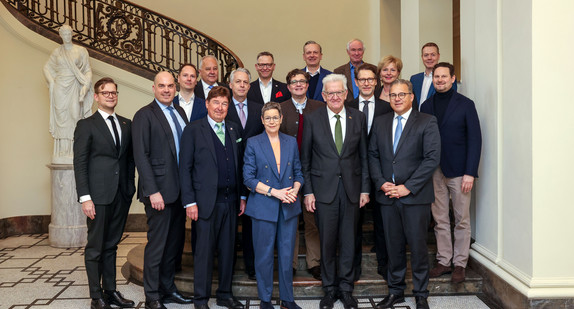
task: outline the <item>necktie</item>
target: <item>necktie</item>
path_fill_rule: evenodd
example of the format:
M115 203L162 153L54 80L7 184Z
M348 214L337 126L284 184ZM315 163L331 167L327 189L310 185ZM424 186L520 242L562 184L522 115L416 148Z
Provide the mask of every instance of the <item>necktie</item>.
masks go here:
M177 140L176 142L178 145L181 138L182 133L182 129L178 120L174 112L174 110L173 106L169 106L168 108L170 113L170 115L175 125L176 130L177 134Z
M224 132L222 128L223 128L223 123L216 123L215 126L216 130L216 134L219 139L224 146L225 146L225 136Z
M336 119L337 118L335 126L335 142L338 153L341 154L342 147L343 143L342 132L342 128L340 118L342 116L338 115L335 115Z
M393 146L393 152L396 153L396 150L403 130L402 123L401 119L403 118L402 116L398 116L397 119L397 123L395 131Z
M362 102L364 103L364 104L362 112L365 114L366 120L368 124L369 118L369 111L368 104L369 106L369 101L366 100Z
M245 128L246 120L246 116L243 107L244 107L244 103L242 101L240 104L239 102L240 116L240 121L243 128Z
M299 113L299 118L297 136L297 140L299 152L301 149L302 139L303 129L304 117L302 113Z
M120 142L119 135L114 118L111 114L108 118L111 122L114 135L115 139L115 144L117 152L119 153L120 147Z
M210 91L214 86L212 85L210 85L208 87Z

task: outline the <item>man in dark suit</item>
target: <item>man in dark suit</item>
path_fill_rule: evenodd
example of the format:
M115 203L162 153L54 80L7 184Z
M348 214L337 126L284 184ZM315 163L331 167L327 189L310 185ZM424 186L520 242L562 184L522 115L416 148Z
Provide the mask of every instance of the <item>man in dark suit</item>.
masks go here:
M180 148L180 136L188 121L184 110L179 106L174 106L173 102L176 86L173 76L168 72L159 72L154 79L153 91L155 98L151 103L143 107L134 115L133 126L133 139L134 157L139 176L138 187L138 199L144 204L147 217L148 229L147 235L148 239L144 254L144 290L146 298L146 309L162 309L166 307L162 303L174 302L182 304L192 303L192 299L183 296L178 292L174 283L176 255L181 251L181 243L182 231L185 227L185 216L180 197L180 187L178 167L178 155Z
M412 107L413 100L412 85L409 81L398 79L391 84L390 95L390 104L394 111L377 118L374 122L369 143L369 169L373 184L377 188L376 201L380 206L388 254L388 282L389 294L375 308L392 308L395 303L404 302L405 277L407 268L406 246L407 242L411 253L411 265L413 276L413 293L416 299L416 309L427 309L429 269L427 243L427 231L430 218L430 205L434 200L433 186L431 177L440 160L440 137L435 117L421 113Z
M310 76L307 72L299 69L294 69L287 74L286 79L288 87L292 97L288 100L281 103L283 116L283 120L280 127L280 131L296 138L299 151L302 143L304 119L311 113L320 108L326 105L322 102L310 99L306 96L309 84ZM303 218L305 225L304 238L305 236L306 256L307 270L316 280L321 280L320 255L320 247L319 234L316 223L314 214L309 212L302 206ZM299 237L296 237L295 242L293 264L293 268L296 272L298 262ZM301 194L299 198L303 198Z
M273 72L275 67L274 58L270 52L265 51L257 54L257 63L255 64L255 68L259 76L258 80L254 81L250 84L250 88L247 95L248 100L256 103L264 104L272 101L275 102L281 102L290 98L290 94L286 84L272 78Z
M308 41L304 44L303 51L303 58L307 66L303 70L310 74L311 78L309 82L307 97L314 100L325 102L322 96L323 83L323 79L332 72L321 67L320 63L322 59L322 48L317 42L313 41Z
M359 89L355 82L354 82L356 78L355 73L357 67L364 63L363 60L364 52L365 50L363 42L359 39L353 39L348 42L346 47L346 51L349 57L349 62L342 65L334 69L333 73L345 75L347 79L347 84L348 92L346 100L347 103L352 101L358 97L359 93Z
M239 124L239 133L242 140L241 145L243 149L247 139L263 132L264 128L261 119L261 110L264 105L248 99L247 94L250 88L250 72L244 68L239 68L231 72L230 77L230 86L232 93L232 98L231 105L227 113L226 120ZM254 257L251 220L247 215L242 218L242 244L245 267L245 271L251 280L255 280L255 274ZM240 169L242 171L243 157L243 151L238 154Z
M410 80L413 86L413 90L415 97L413 105L419 112L423 103L429 98L436 93L432 80L432 71L435 65L439 62L440 58L439 48L437 44L433 42L429 42L424 44L421 50L421 57L426 70L411 76ZM456 78L452 85L456 91L457 88Z
M347 106L358 109L364 113L367 121L367 131L369 138L373 121L377 117L392 111L390 104L378 98L374 95L377 81L377 67L368 63L363 63L356 68L355 73L355 83L359 89L359 96L351 102L346 103ZM377 272L386 279L387 261L387 255L381 216L380 211L375 203L372 200L367 207L373 210L373 222L375 233L375 247L378 266ZM356 276L355 274L355 280L359 280L361 273L362 251L362 227L365 208L361 208L356 242L355 263ZM375 192L374 188L371 188L371 194Z
M198 80L197 68L192 64L183 64L179 70L177 81L179 85L179 94L175 96L173 101L174 105L178 105L183 108L190 123L191 122L204 117L208 114L205 105L205 100L195 95L194 90L197 84Z
M468 261L471 235L470 216L470 208L471 192L475 177L478 177L478 167L480 159L482 141L480 125L478 115L473 101L458 93L452 86L455 80L454 68L450 63L443 62L436 64L433 70L433 82L436 94L429 98L421 108L421 112L436 116L438 122L441 138L442 154L439 167L433 175L433 181L436 201L432 204L432 213L436 222L435 231L437 243L437 263L430 273L430 277L437 277L443 274L451 272L451 260L455 267L451 279L455 284L465 281L465 269ZM451 224L449 214L449 202L451 198L455 222L454 235L454 246L451 235Z
M323 96L327 103L327 107L316 110L305 119L301 152L302 168L305 180L303 191L305 205L308 211L316 214L320 236L322 277L325 294L320 303L321 309L331 309L338 296L346 309L357 308L357 301L352 295L354 287L354 267L355 237L359 216L359 208L369 202L370 187L367 158L367 143L366 120L364 114L354 108L344 108L344 100L347 94L346 79L343 75L331 74L324 79ZM337 245L339 250L337 266Z
M85 263L91 300L91 309L108 309L111 304L123 307L133 307L135 302L125 299L116 289L116 250L124 229L132 197L135 192L134 180L135 168L133 157L131 138L131 121L114 113L117 102L117 86L111 78L102 78L94 86L94 99L98 105L98 110L92 116L78 121L74 134L74 170L77 194L82 205L82 209L87 218L88 235L85 250Z
M216 86L222 86L227 87L227 85L223 83L218 83L219 74L219 70L218 61L213 55L206 55L200 60L199 67L199 74L201 79L195 87L194 93L198 98L205 99L212 88Z
M233 296L231 287L233 272L234 248L237 214L242 215L245 209L244 195L246 194L242 181L240 166L238 155L241 151L239 128L234 122L225 120L229 105L229 89L222 87L214 87L210 92L206 101L208 116L189 125L183 132L179 166L182 189L182 202L185 206L187 217L196 221L197 237L197 248L194 252L194 305L196 309L208 309L208 302L211 295L213 263L216 251L218 252L219 286L216 292L218 305L233 309L241 309L245 307Z

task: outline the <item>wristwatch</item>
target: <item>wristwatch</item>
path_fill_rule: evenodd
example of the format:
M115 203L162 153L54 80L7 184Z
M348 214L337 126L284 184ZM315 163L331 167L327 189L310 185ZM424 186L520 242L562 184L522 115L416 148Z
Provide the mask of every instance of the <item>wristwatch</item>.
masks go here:
M266 192L266 196L271 197L272 196L271 193L272 187L269 187L269 189L267 193Z

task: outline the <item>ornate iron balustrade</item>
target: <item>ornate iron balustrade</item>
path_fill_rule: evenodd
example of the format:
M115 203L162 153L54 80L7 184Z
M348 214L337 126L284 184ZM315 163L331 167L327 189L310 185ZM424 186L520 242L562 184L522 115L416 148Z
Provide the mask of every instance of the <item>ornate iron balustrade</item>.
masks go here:
M1 0L12 14L29 28L55 41L60 42L58 31L59 27L65 24L71 26L74 32L74 41L88 48L92 57L96 58L151 79L157 71L165 70L176 73L182 63L198 64L201 57L210 54L218 58L220 69L220 80L227 81L232 70L243 65L241 61L235 54L213 38L167 17L124 0Z

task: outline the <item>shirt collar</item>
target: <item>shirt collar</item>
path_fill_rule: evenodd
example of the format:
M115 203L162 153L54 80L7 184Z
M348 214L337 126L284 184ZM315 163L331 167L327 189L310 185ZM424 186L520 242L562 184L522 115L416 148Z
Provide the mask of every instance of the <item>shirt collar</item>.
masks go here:
M359 103L362 103L364 101L370 101L368 102L373 103L375 102L374 95L374 94L369 98L367 99L363 98L360 94L359 97Z
M316 76L314 75L320 74L321 68L321 67L320 65L316 72L313 73L309 71L308 67L305 67L305 71L309 73L312 76Z
M328 117L329 119L333 118L336 114L331 110L330 110L328 106L326 107L327 109ZM340 113L338 115L342 116L341 117L341 119L345 119L346 117L346 109L344 106Z
M247 99L245 99L245 100L241 102L235 99L233 96L232 99L234 103L234 105L238 106L241 103L245 104L243 105L246 106L247 106Z
M178 96L178 100L180 103L181 104L186 103L184 104L189 104L194 102L195 95L192 91L192 95L189 101L190 102L185 101L185 100L181 95L179 92Z
M205 90L209 89L209 88L211 85L207 84L205 81L201 80L202 86L203 84L203 89ZM217 82L216 82L212 85L214 87L219 85L218 84Z
M108 118L110 115L114 117L115 120L117 117L115 113L115 112L111 114L109 114L104 111L100 109L97 109L97 110L104 119L104 120L108 119Z
M413 111L412 106L409 110L402 115L401 115L404 120L405 118L405 122L409 118L412 111L412 109ZM399 116L395 111L394 116L394 118L397 118Z
M259 84L261 87L271 87L271 86L273 82L273 78L271 78L267 86L265 86L261 79L259 77L258 82L259 80Z
M208 114L207 117L206 117L211 128L215 130L215 125L216 123ZM223 120L222 123L223 123L223 127L225 127L225 120Z
M156 103L160 106L161 110L164 111L169 107L173 107L173 102L169 105L167 106L161 103L156 99L155 98Z

